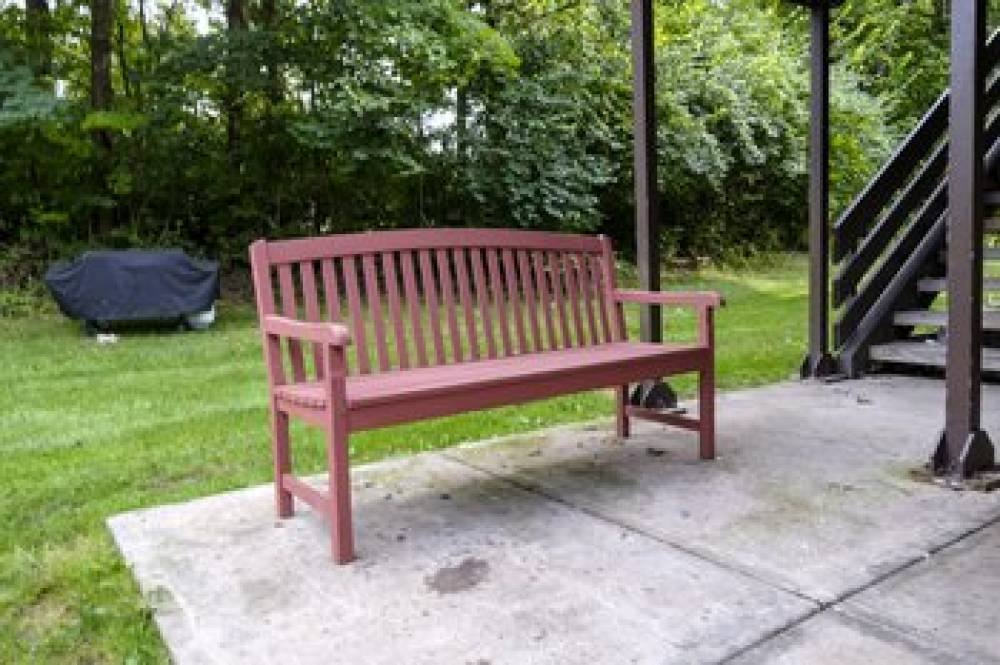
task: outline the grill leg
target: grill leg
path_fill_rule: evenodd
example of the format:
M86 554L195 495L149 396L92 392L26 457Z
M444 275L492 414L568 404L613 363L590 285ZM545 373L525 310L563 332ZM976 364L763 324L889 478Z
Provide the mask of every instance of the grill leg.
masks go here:
M630 437L631 428L627 409L629 404L629 385L624 385L616 389L616 431L619 438L626 438Z
M699 372L699 418L700 428L699 432L700 450L700 457L704 460L711 460L715 458L715 392L714 367L710 365Z
M274 472L276 511L279 518L291 518L294 513L294 503L292 494L283 487L283 475L291 473L291 458L288 414L272 407L272 437Z
M348 446L349 436L342 418L336 418L328 437L329 485L329 515L331 526L331 555L337 564L347 564L355 558L353 536Z

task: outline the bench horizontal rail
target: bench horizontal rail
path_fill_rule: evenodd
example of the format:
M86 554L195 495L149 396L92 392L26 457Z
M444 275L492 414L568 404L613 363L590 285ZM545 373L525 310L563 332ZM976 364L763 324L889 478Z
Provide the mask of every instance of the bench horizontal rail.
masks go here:
M317 512L324 515L329 514L329 501L324 494L296 476L287 473L282 476L281 481L282 486L296 497L304 502Z
M613 295L618 302L628 302L642 304L696 307L708 307L719 308L725 304L721 295L715 292L681 292L661 291L657 292L633 290L616 290Z
M647 408L635 406L631 406L627 409L630 416L650 421L673 426L693 431L699 431L701 424L699 419L681 415L677 413L665 412Z
M602 247L599 237L531 231L479 229L434 229L430 230L403 230L341 235L270 242L267 246L268 259L275 264L344 257L373 253L428 250L443 248L492 248L569 251L592 253L601 253Z

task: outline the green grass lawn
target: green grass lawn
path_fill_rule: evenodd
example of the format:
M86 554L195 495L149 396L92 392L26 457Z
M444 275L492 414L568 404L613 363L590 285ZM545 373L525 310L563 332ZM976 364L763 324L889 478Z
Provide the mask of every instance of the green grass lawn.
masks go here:
M167 658L150 613L103 524L110 514L177 501L270 481L270 469L265 382L254 313L248 306L221 303L218 326L206 333L126 334L118 344L102 346L83 336L79 326L52 314L26 319L0 319L0 363L5 377L0 395L0 652L0 662L161 662ZM805 349L806 309L806 263L802 257L779 257L765 267L735 271L708 270L666 278L665 288L718 289L726 295L729 306L718 315L718 377L723 390L786 379L795 372ZM503 434L611 415L611 394L598 392L365 433L352 438L353 460L363 462ZM319 471L324 468L321 442L313 432L295 429L297 471ZM672 309L667 316L667 332L676 336L692 329L693 316ZM688 395L695 383L686 377L671 383Z

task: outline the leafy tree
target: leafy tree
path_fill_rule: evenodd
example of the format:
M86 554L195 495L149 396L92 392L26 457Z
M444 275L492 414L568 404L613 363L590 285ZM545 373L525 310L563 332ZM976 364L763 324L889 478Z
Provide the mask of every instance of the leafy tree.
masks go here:
M625 250L633 246L631 78L628 4L615 0L394 0L199 0L210 21L183 3L30 0L0 7L0 196L0 275L37 274L49 259L90 247L180 245L240 267L252 238L422 225L487 225L611 233ZM782 0L659 0L657 10L659 146L665 246L670 253L700 256L802 246L805 221L807 15ZM837 14L834 101L834 196L838 206L850 198L943 83L947 42L933 16L921 14L933 1L850 0Z

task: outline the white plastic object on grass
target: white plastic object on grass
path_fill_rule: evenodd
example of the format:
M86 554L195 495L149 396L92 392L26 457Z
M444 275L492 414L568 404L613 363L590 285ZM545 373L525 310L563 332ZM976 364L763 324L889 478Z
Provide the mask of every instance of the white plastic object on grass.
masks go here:
M185 315L185 322L190 329L200 331L206 330L214 323L216 316L214 304L210 309L200 312Z

